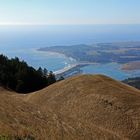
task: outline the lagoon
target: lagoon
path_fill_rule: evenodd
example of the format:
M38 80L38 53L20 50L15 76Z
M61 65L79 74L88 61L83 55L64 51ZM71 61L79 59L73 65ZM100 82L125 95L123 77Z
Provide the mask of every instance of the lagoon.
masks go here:
M101 74L106 75L118 80L122 80L126 79L130 77L135 77L140 76L140 70L127 71L123 71L121 68L122 65L117 63L109 63L105 64L95 64L86 66L82 68L83 73L86 74Z

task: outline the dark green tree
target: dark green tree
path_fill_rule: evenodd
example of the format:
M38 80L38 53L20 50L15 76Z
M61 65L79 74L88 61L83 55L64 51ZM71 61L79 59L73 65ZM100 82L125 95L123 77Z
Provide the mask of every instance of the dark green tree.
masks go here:
M54 74L51 70L48 75L48 85L50 85L56 82L56 79Z
M9 59L5 56L4 55L0 55L0 85L11 89L16 91L20 93L27 93L31 92L44 88L44 87L49 85L55 82L56 81L55 76L52 71L48 74L47 68L43 69L41 67L37 70L36 70L32 67L28 66L28 64L24 61L20 61L19 58L15 57L16 58Z

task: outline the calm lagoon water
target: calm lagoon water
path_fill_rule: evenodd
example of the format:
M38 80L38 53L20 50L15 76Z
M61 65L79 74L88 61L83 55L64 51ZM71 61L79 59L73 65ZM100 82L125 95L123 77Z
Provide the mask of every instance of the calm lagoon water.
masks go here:
M0 53L7 55L9 57L13 57L18 56L22 60L27 61L29 65L31 65L36 68L40 67L45 67L49 70L56 71L72 64L77 63L73 60L68 58L63 55L51 53L37 51L38 48L44 47L48 47L56 45L64 45L87 44L91 44L99 42L102 43L108 42L129 41L140 41L140 25L75 25L72 26L68 25L61 25L57 26L53 25L52 26L0 26ZM94 73L105 74L117 79L122 79L134 76L140 76L139 71L125 72L120 70L120 64L105 64L103 65L93 65L87 66L82 69L84 73Z
M95 74L103 74L119 80L121 80L125 79L129 77L133 77L140 76L140 70L130 71L125 71L121 70L121 65L116 63L110 63L106 64L95 64L87 66L83 68L82 67L83 73L88 74L92 74L90 73Z

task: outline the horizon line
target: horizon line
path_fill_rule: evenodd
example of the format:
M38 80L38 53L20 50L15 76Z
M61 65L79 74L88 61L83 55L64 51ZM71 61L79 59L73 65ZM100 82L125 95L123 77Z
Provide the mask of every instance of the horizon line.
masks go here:
M0 23L0 26L45 26L49 25L47 26L52 25L140 25L140 23L79 23L81 24L75 23L69 24L63 23L65 24L61 23L63 24L57 23L59 24L55 24L51 23L53 24L43 23L19 23L21 22L14 23L10 23L6 22L8 23Z

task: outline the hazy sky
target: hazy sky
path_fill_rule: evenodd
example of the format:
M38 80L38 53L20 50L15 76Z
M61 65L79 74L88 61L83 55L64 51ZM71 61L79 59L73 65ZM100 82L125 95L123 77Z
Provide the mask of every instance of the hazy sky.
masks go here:
M0 0L0 24L140 24L140 0Z

